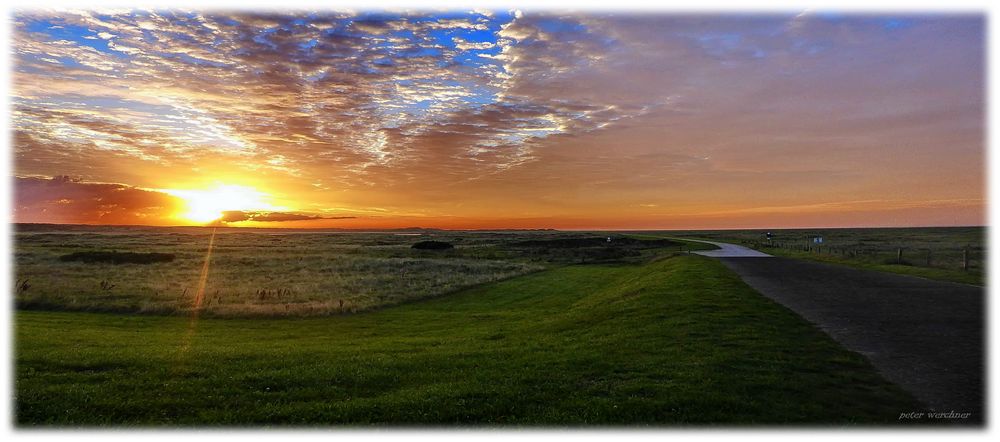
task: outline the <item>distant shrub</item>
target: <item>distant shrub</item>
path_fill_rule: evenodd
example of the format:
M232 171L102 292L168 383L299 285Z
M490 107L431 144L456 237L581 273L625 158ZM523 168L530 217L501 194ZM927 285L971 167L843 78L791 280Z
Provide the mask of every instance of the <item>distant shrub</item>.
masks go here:
M428 240L417 242L410 247L414 249L429 250L443 250L455 248L451 243L440 241Z
M581 257L584 262L593 261L597 262L604 261L612 261L630 257L641 256L641 253L635 250L609 247L605 247L601 248L588 249Z
M76 252L61 256L60 260L65 262L74 261L78 261L86 263L92 263L103 262L115 264L124 264L128 263L139 264L148 264L162 262L170 262L175 259L175 255L166 253L148 253L126 252L102 251L86 251L84 252Z
M510 246L526 248L572 248L593 247L606 246L608 243L606 237L588 237L584 238L567 238L549 239L529 240L510 243Z

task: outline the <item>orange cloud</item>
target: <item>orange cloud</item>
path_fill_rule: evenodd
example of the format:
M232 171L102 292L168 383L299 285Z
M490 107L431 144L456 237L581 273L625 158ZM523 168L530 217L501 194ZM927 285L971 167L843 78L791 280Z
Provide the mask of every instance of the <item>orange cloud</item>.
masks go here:
M84 182L64 176L50 178L30 177L17 177L15 181L14 221L22 223L52 223L170 225L169 219L182 205L182 201L164 193L137 188L121 184Z
M277 223L299 221L333 220L350 219L357 218L352 216L326 216L320 215L288 212L248 211L224 211L222 218L218 221L223 224L243 222L268 223Z

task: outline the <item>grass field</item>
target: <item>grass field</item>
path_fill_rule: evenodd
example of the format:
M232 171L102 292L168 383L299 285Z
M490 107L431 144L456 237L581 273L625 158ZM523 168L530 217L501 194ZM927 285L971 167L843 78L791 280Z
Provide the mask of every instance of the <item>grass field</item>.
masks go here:
M717 261L697 256L679 256L638 264L595 264L563 266L461 291L452 295L357 315L320 318L190 320L178 317L69 312L19 311L16 315L16 425L230 425L263 424L306 426L337 424L657 425L682 424L896 424L899 413L922 409L909 395L879 377L863 357L848 351L786 309L757 294Z
M986 264L986 227L945 227L941 228L882 228L770 230L773 236L769 243L765 236L766 230L741 230L669 232L663 236L717 240L749 246L773 255L841 264L855 267L983 286L988 268ZM968 249L968 269L964 269L964 255ZM813 242L813 237L823 237L822 245ZM897 259L902 249L902 260ZM656 236L648 232L643 233L648 236Z
M201 312L205 316L236 317L315 316L363 311L453 292L460 289L570 263L605 262L639 262L669 251L698 247L674 242L632 241L617 235L612 243L590 233L540 232L448 232L440 231L351 233L337 232L278 232L223 229L215 234ZM213 230L205 228L60 227L47 229L34 226L18 230L15 240L15 298L20 308L33 309L162 314L187 314L193 307ZM141 264L65 260L78 254L108 254L112 251L124 256L155 253L174 256L172 261ZM412 250L412 244L429 239L444 241L456 247L449 250Z

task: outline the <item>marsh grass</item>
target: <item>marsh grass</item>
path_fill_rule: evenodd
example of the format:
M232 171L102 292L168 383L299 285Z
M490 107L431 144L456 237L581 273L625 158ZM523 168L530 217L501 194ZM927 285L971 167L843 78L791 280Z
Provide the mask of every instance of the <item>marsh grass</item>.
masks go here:
M670 249L655 241L593 247L586 239L579 247L516 247L511 244L526 241L571 241L575 238L594 238L593 234L550 232L442 232L408 235L389 233L322 233L294 231L285 233L227 232L216 235L201 311L202 316L228 317L317 316L364 311L445 294L479 284L497 281L563 264L626 261L640 262ZM15 299L20 309L32 309L159 314L186 314L191 312L209 241L210 230L196 230L97 228L91 231L62 231L18 232L15 245L16 278ZM429 241L446 242L456 246L446 250L413 250L412 244ZM170 261L148 262L150 257L172 256Z
M78 261L86 263L107 262L113 264L148 264L164 262L170 262L174 260L175 255L167 253L148 253L105 251L86 251L82 252L73 252L59 257L61 261Z

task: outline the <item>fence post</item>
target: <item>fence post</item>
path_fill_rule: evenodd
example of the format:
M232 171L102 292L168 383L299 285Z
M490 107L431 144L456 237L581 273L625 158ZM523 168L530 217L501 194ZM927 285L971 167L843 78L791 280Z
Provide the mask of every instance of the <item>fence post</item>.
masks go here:
M902 264L903 251L902 248L898 248L897 251L897 264Z
M926 261L926 265L927 267L931 267L932 257L932 253L931 249L928 248L927 251Z
M969 250L968 246L966 246L963 251L963 269L964 271L968 271L969 265Z

